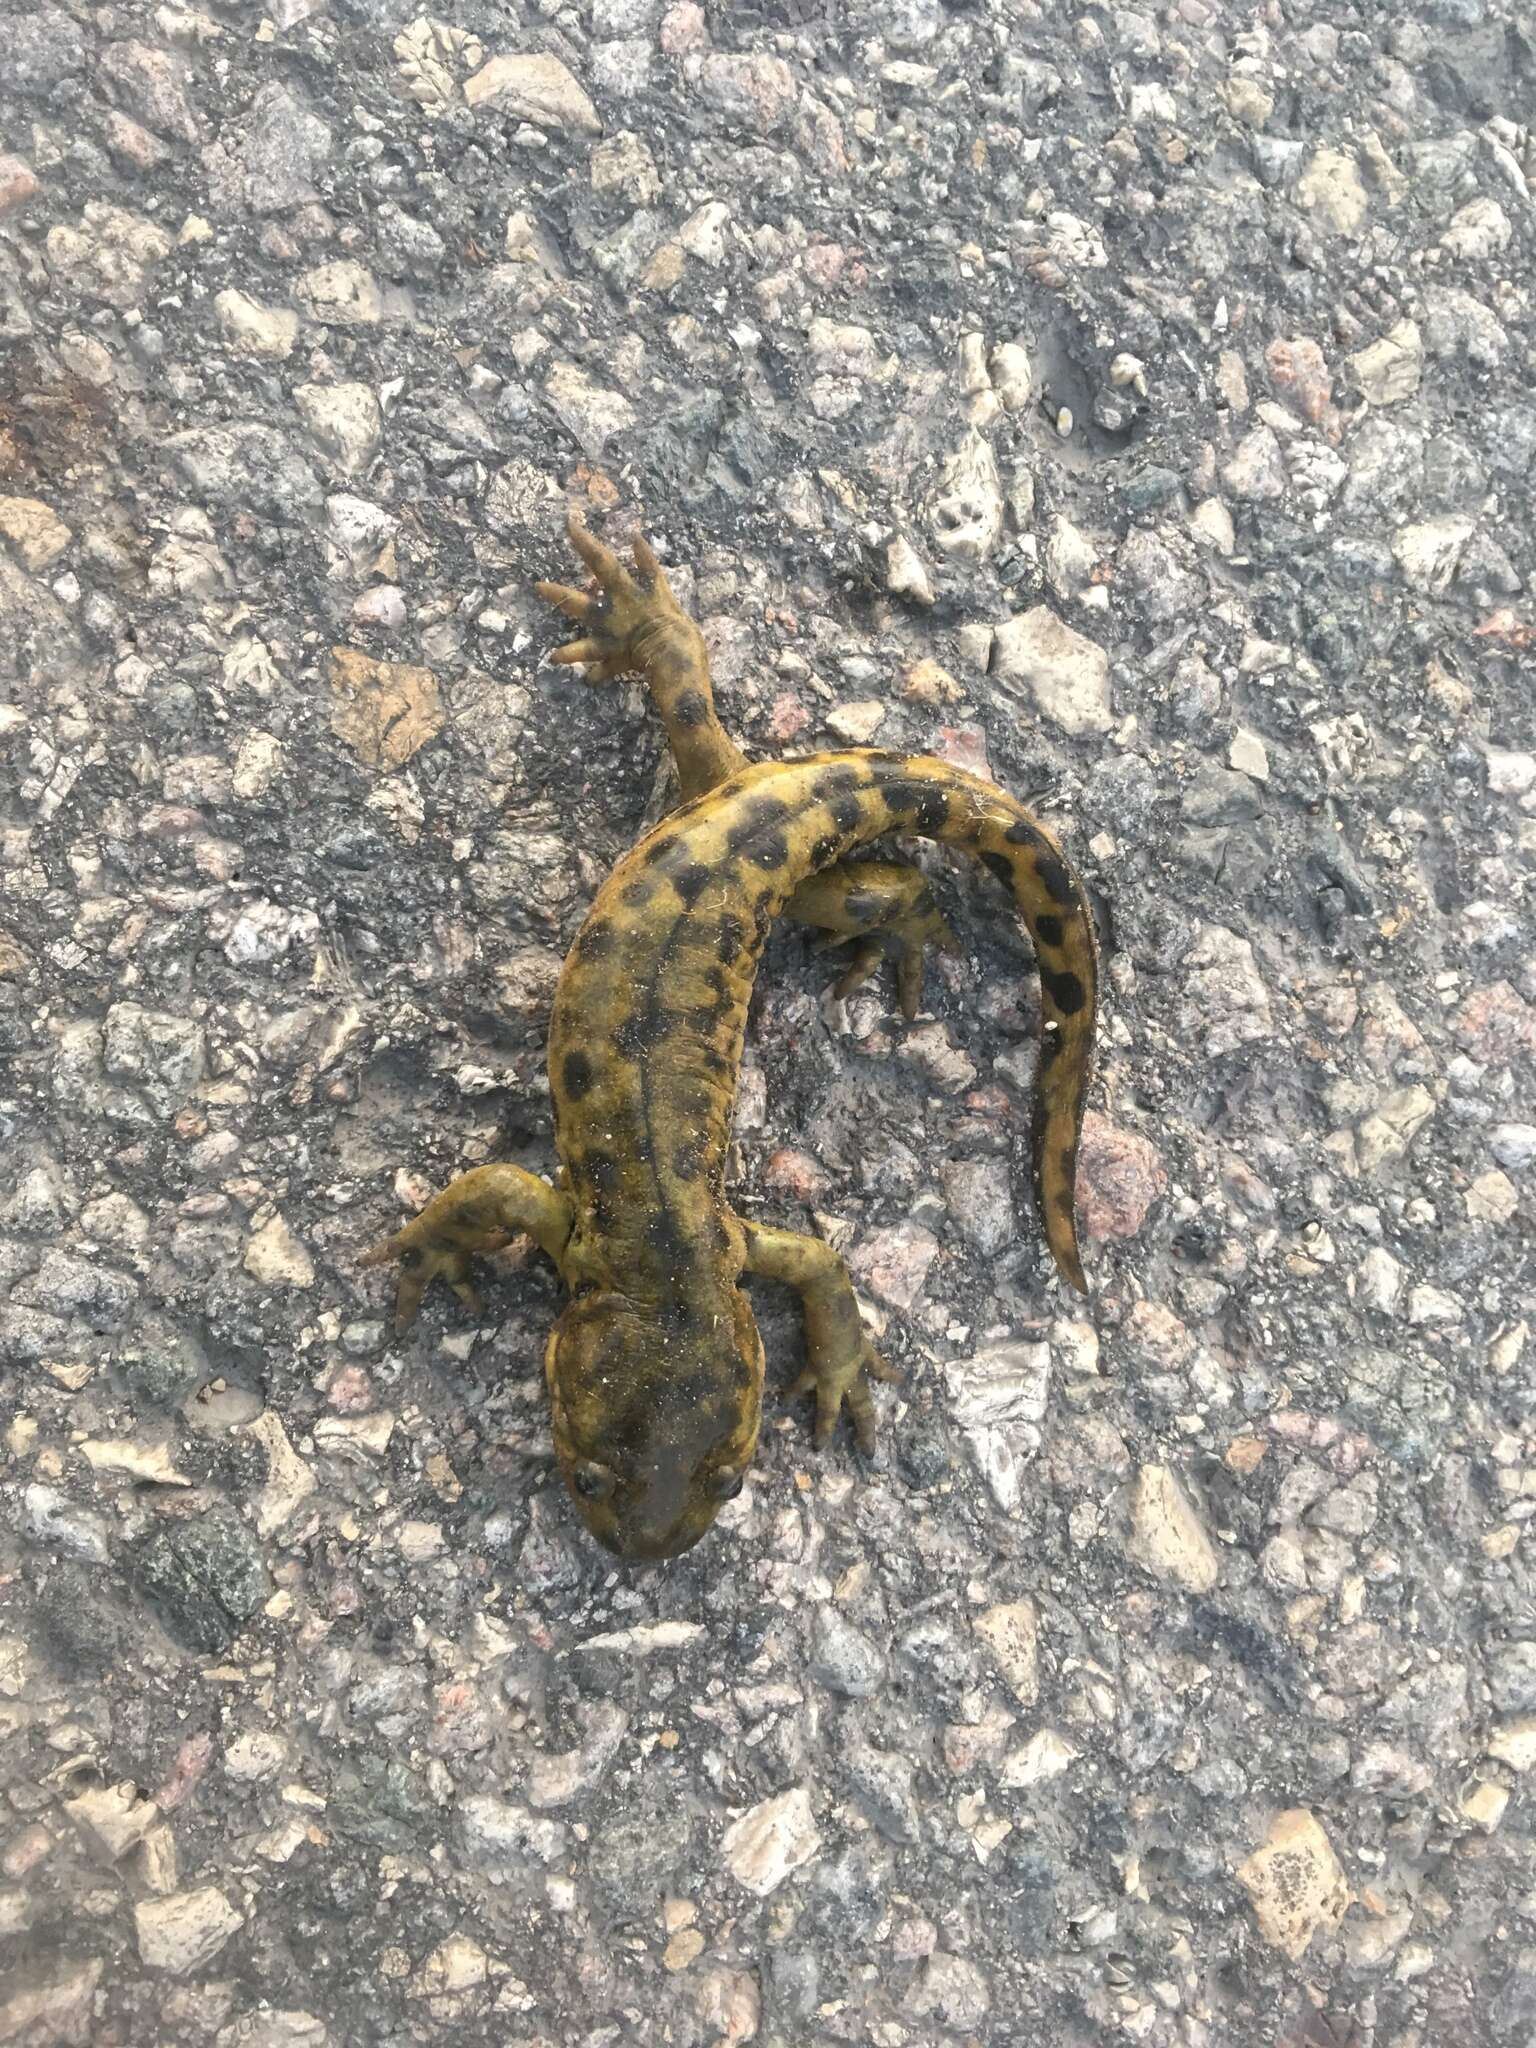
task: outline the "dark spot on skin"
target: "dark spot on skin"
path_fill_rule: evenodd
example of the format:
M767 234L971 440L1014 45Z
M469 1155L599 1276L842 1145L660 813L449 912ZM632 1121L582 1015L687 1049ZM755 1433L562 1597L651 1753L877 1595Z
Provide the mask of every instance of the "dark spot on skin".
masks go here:
M621 901L631 908L640 908L646 906L651 901L653 893L652 887L649 883L637 880L626 884L621 891Z
M1014 884L1014 872L1012 864L1007 856L994 851L986 851L981 854L982 863L1011 891Z
M611 926L605 920L594 920L585 927L578 938L576 948L577 957L583 964L590 965L598 963L610 956L616 943L616 935Z
M674 887L685 906L692 907L711 880L711 870L702 864L694 863L679 870L671 879Z
M743 815L727 832L727 847L733 854L746 852L749 858L757 858L752 852L753 843L765 833L787 822L791 815L790 807L777 797L756 797L745 807Z
M924 833L939 833L948 820L949 808L947 795L941 791L929 791L922 796L915 810L913 822L916 829Z
M1060 947L1063 939L1063 927L1060 917L1048 914L1039 916L1036 920L1036 937L1040 942L1053 947Z
M668 1391L671 1399L681 1409L694 1409L706 1406L725 1391L721 1374L704 1367L698 1367L681 1375L672 1383Z
M578 1050L567 1054L563 1062L562 1075L564 1090L571 1099L580 1100L590 1089L593 1079L592 1065L586 1053Z
M834 1297L830 1305L830 1312L833 1320L847 1328L859 1321L856 1301L850 1292L840 1290Z
M651 1004L622 1021L613 1034L613 1046L626 1059L636 1059L653 1050L669 1035L677 1021L675 1015L656 1004Z
M723 914L720 920L716 945L718 957L723 963L731 964L738 958L745 941L745 930L740 919L728 912Z
M829 834L817 839L811 849L812 868L819 869L831 863L836 859L839 849L839 841Z
M711 1234L714 1248L719 1251L727 1251L730 1247L730 1234L722 1219L715 1217L711 1219Z
M825 800L856 789L860 786L861 778L856 770L847 766L840 766L822 771L813 783L813 792L817 798Z
M579 1170L593 1188L605 1192L612 1191L617 1185L619 1174L618 1163L613 1155L600 1149L592 1149L587 1152L579 1163Z
M731 1062L717 1050L711 1047L705 1047L699 1056L702 1064L707 1071L717 1076L724 1076L730 1072Z
M1040 1058L1042 1069L1055 1059L1062 1049L1064 1042L1058 1029L1048 1028L1042 1033Z
M1040 831L1030 823L1019 822L1007 827L1004 837L1011 844L1034 848L1043 845Z
M739 794L745 786L743 778L738 775L727 780L708 792L706 797L697 800L701 804L705 802L713 803L719 799L729 799Z
M1035 853L1035 865L1037 876L1051 898L1059 904L1068 905L1075 903L1075 893L1072 878L1064 862L1043 847Z
M931 889L925 886L920 890L911 907L911 915L924 918L935 910L935 900Z
M680 694L674 703L673 714L678 724L691 729L704 723L708 716L708 707L702 693L691 688Z
M1076 1166L1076 1151L1074 1146L1069 1145L1062 1148L1057 1162L1064 1179L1065 1198L1063 1205L1069 1212L1073 1206L1072 1199L1075 1184Z
M685 1249L674 1217L666 1209L657 1209L645 1220L644 1235L650 1248L675 1263L682 1262ZM684 1304L674 1303L674 1307L680 1310Z
M759 946L765 941L772 924L775 912L775 897L772 891L766 891L755 900L753 907L754 925Z
M672 1167L675 1177L685 1182L690 1182L697 1178L700 1168L700 1160L697 1140L690 1139L675 1147L673 1152Z
M843 908L847 917L860 924L869 924L878 917L881 905L878 898L867 890L852 890L845 896Z
M774 830L753 841L745 850L745 858L753 865L765 871L773 871L785 866L789 857L788 843L782 831Z
M864 806L859 798L851 793L833 797L828 806L832 819L842 833L853 832L863 820Z
M1054 972L1043 968L1041 975L1042 983L1053 1003L1062 1014L1070 1016L1080 1011L1086 1000L1086 992L1079 976L1069 971Z
M667 857L678 843L675 836L669 835L653 841L644 853L644 863L652 867Z

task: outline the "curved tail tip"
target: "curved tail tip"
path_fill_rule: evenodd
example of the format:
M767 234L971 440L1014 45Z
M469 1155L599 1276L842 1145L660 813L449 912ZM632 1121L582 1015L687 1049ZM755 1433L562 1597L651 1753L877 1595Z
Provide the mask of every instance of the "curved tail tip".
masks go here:
M1057 1254L1057 1263L1061 1276L1072 1289L1080 1295L1086 1297L1090 1291L1080 1256L1074 1247L1069 1255Z

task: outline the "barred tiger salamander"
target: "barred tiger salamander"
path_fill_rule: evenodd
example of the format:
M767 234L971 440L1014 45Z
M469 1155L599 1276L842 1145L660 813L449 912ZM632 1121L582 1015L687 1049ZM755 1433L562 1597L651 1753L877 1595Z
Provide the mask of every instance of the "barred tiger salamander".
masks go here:
M548 1054L562 1174L556 1187L512 1165L484 1165L461 1175L362 1263L400 1262L396 1324L409 1327L428 1281L439 1275L473 1306L470 1259L528 1232L556 1264L571 1293L545 1351L555 1453L582 1520L598 1540L623 1558L669 1558L695 1543L742 1484L760 1432L764 1354L742 1279L753 1274L788 1283L803 1296L807 1364L791 1392L815 1393L817 1443L826 1441L845 1407L862 1446L873 1442L875 1419L868 1379L894 1377L866 1338L844 1261L821 1240L737 1217L722 1184L745 1025L758 961L772 921L783 913L855 942L843 994L894 954L903 1011L917 1012L925 948L955 944L919 870L846 856L889 834L917 834L965 849L1007 885L1035 943L1044 1023L1033 1142L1036 1186L1047 1239L1065 1281L1085 1292L1074 1213L1074 1176L1095 1021L1096 948L1087 898L1051 833L1002 790L939 760L864 749L750 766L717 722L702 635L677 603L653 551L636 540L634 574L572 518L569 537L595 579L591 591L539 584L581 634L553 655L602 681L637 670L647 681L676 760L683 803L629 853L600 890L564 965L555 996Z

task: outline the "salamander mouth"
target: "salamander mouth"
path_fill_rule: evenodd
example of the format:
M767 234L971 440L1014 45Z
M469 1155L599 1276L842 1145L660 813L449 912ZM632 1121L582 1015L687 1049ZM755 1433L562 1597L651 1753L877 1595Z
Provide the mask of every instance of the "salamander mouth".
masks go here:
M664 1561L680 1555L695 1545L706 1532L706 1528L686 1523L671 1530L659 1533L615 1527L602 1531L593 1531L606 1549L627 1562L642 1564Z

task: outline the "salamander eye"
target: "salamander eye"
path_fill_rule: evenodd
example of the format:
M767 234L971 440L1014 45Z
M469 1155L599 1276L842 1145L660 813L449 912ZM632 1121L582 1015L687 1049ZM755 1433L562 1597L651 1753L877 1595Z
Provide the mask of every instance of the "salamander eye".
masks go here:
M584 1499L594 1501L605 1498L613 1492L615 1484L615 1475L610 1469L594 1461L584 1460L574 1466L571 1473L571 1484L576 1493Z
M714 1474L711 1489L713 1499L723 1503L734 1498L741 1492L744 1483L745 1473L742 1469L726 1467Z

